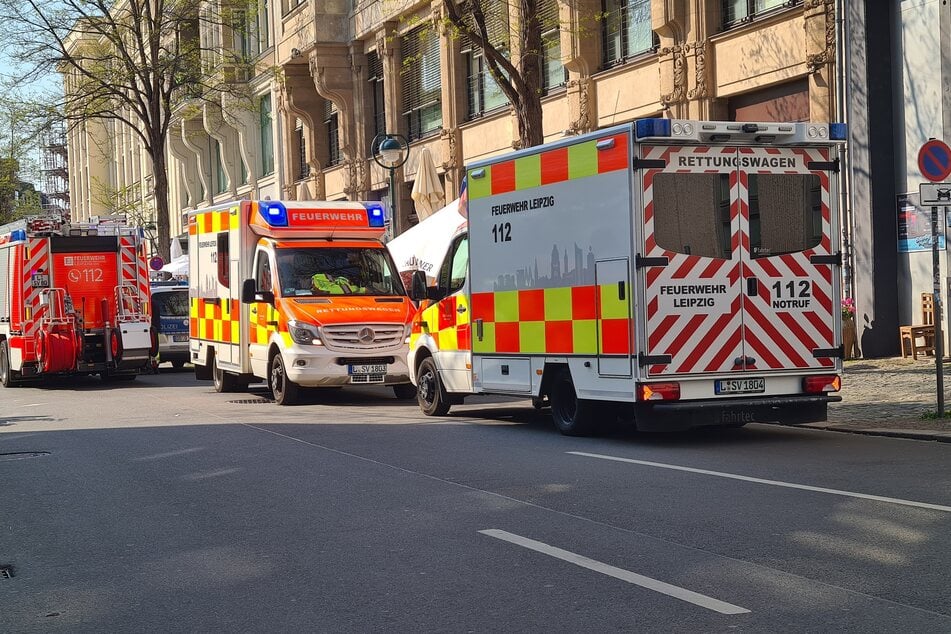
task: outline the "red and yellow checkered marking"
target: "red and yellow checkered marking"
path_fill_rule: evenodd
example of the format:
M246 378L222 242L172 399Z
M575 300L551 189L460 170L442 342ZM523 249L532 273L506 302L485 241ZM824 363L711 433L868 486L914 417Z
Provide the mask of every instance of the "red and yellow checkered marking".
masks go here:
M629 163L629 144L627 134L622 133L611 136L526 156L480 168L485 173L477 178L473 176L473 170L469 170L467 181L468 197L475 199L538 187L544 185L593 176L627 168ZM613 140L613 145L599 149L598 144Z
M267 344L270 340L271 333L279 332L279 313L274 305L264 302L259 302L251 306L249 330L250 344L256 344L263 345Z
M234 344L240 343L240 302L236 300L220 300L214 299L192 298L190 308L190 337L223 343Z
M229 209L203 212L197 214L190 219L188 230L190 234L214 234L233 229L237 229L240 225L240 206L235 206Z
M481 340L478 336L478 325L472 343L474 353L570 354L630 354L632 337L630 311L627 301L618 299L617 285L592 286L587 286L475 293L472 297L472 321L481 320Z

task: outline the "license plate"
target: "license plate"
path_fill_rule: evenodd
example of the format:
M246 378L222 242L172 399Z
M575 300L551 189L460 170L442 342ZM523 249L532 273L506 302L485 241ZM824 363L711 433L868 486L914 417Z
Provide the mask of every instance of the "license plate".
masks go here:
M387 370L387 364L364 364L360 365L349 365L348 370L350 375L377 374L385 374Z
M176 335L172 335L172 341L175 342L187 342L188 340L188 335L180 334L174 334Z
M715 394L736 394L761 393L765 391L765 378L743 378L741 379L731 379L717 380L715 384Z

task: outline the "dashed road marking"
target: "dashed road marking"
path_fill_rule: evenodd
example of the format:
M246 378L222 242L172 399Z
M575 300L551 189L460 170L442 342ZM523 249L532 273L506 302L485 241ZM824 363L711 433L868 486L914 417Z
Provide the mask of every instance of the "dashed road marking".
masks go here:
M951 512L951 507L935 504L867 494L766 479L670 464L653 462L584 452L568 451L567 454L613 461L668 469L762 484L829 494L856 498L945 512Z
M528 538L497 529L485 529L478 532L579 566L701 607L723 614L731 615L749 613L748 609L738 606L636 573L626 570Z

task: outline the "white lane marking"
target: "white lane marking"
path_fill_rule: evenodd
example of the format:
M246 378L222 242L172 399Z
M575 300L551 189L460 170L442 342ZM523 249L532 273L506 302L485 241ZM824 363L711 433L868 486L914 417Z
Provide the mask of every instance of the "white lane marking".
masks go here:
M46 404L44 403L34 403L30 404L26 404L20 405L22 407L36 407L41 406Z
M479 533L517 545L641 587L661 593L686 602L723 614L748 614L750 610L679 587L591 559L547 544L498 529L479 530Z
M823 493L876 501L945 512L951 512L951 507L941 505L873 495L847 491L766 479L676 465L639 460L584 452L569 451L568 454L619 462L655 467L726 478L756 483Z

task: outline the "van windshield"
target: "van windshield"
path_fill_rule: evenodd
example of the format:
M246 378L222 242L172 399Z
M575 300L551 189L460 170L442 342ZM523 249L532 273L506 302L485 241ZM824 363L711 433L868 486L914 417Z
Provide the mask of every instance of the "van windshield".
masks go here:
M333 295L404 296L405 292L400 278L396 273L386 249L379 248L346 246L342 247L288 248L277 249L276 254L280 288L283 296L324 296Z

